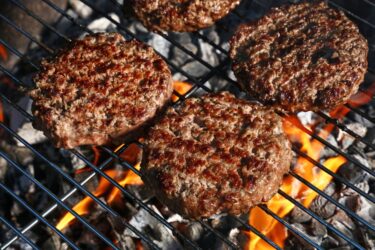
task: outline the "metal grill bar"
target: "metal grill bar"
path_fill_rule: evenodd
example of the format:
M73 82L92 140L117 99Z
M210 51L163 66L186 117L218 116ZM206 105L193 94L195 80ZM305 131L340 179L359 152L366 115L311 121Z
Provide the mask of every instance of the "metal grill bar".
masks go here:
M0 221L4 223L9 228L21 238L33 248L31 249L39 249L34 243L21 232L14 226L4 218L1 215L0 217Z
M30 40L37 44L43 49L47 52L49 53L53 53L53 51L44 44L36 40L27 32L22 29L16 25L10 20L2 14L0 14L0 18L6 22L6 23L10 25L23 35L27 37Z
M340 182L351 188L351 189L355 191L368 200L374 203L375 203L375 197L371 196L360 189L345 179L328 169L320 163L316 161L309 156L305 153L298 149L294 146L292 146L293 151L300 156L304 157L306 159L310 162L312 163L320 169L327 173Z
M340 208L344 211L350 216L354 218L359 222L360 222L371 230L374 231L375 231L375 226L371 224L355 213L348 209L343 205L335 200L330 196L323 192L299 175L293 172L289 172L290 176L291 175L316 192L327 200L334 204L335 205Z
M59 36L63 38L67 41L71 42L72 40L63 34L53 27L47 23L37 15L35 14L31 11L25 7L20 3L14 0L7 0L10 1L19 8L21 9L30 16L37 20L40 23L45 27L50 30L52 31Z
M50 1L48 0L40 0L47 4L60 14L65 17L75 25L76 25L83 30L89 33L89 34L93 34L94 33L85 26L76 21L76 19L71 16L63 10ZM188 79L193 82L198 82L197 79L189 74L185 71L181 69L177 66L170 62L166 57L159 53L156 53L161 57L162 57L173 70L177 71L187 78ZM173 90L173 94L178 96L179 97L179 101L183 101L188 95L186 94L181 96L178 92L174 91ZM200 88L201 88L209 92L210 91L212 91L202 84L198 84ZM132 38L136 38L134 33L130 32L129 34ZM193 91L196 90L196 86L194 86L194 90L192 88L189 92Z
M117 248L110 240L105 237L88 223L88 222L67 206L58 198L50 191L43 186L43 185L33 178L2 152L0 150L0 154L4 159L28 178L40 188L44 191L58 204L74 215L78 220L82 223L91 231L108 244L113 248ZM0 123L0 127L4 129L9 133L23 143L27 147L43 160L50 165L53 169L57 170L60 174L64 176L68 176L68 180L72 183L76 181L70 177L52 163L51 163L40 154L32 148L33 147L21 138L13 131L7 127L2 123ZM91 193L85 189L78 183L74 184L77 188L83 192L91 198L111 214L116 217L120 215L116 212L111 208L106 205L95 196ZM149 239L142 234L130 224L126 223L128 228L141 238L144 238L145 242L149 242L151 247L157 248Z
M345 104L345 106L349 108L352 111L356 113L367 120L373 123L374 125L375 123L375 119L372 118L368 116L369 115L364 112L358 109L354 108L349 104Z
M317 249L322 249L320 250L324 249L306 235L299 230L293 229L295 228L286 221L281 218L276 214L272 211L266 206L262 204L262 205L257 206L259 207L265 212L280 223L284 225L287 229L291 231L303 239L311 245Z
M26 56L22 55L22 53L21 53L16 49L9 45L4 40L0 38L0 43L3 45L14 54L20 58L22 60L24 57L26 60L31 60ZM32 62L30 61L30 64L35 70L39 70L39 67Z
M60 236L68 245L74 249L78 250L79 248L64 235L61 231L57 229L52 225L44 218L41 216L32 208L22 199L6 186L1 182L0 183L0 188L11 196L16 200L25 208L32 214L45 224L52 230Z
M269 245L278 250L281 250L281 248L274 242L267 237L262 233L256 229L256 228L244 221L237 217L232 217L237 221L246 229L254 233L258 236L263 240L269 244Z
M175 70L181 73L185 76L190 80L197 84L194 86L193 90L189 91L189 94L185 95L180 95L180 102L189 95L195 92L197 89L202 88L207 91L211 92L211 90L204 86L204 83L209 80L213 76L218 74L222 75L221 71L220 71L223 67L227 65L228 60L221 63L217 67L213 67L209 64L202 60L198 57L183 47L177 42L172 39L168 36L163 33L161 36L175 46L181 49L185 53L190 56L194 59L202 64L202 65L207 67L211 71L203 77L202 76L199 82L195 77L183 73L177 66L172 66L170 62L168 62L171 66ZM94 169L94 175L98 174L105 178L120 190L124 195L128 192L119 185L111 178L101 171L99 171L103 168L97 167L90 162L82 155L80 153L73 150L76 156L78 156L82 160L88 164L90 168ZM262 209L271 216L286 226L290 230L294 232L300 236L315 247L321 248L315 244L309 238L295 230L286 222L271 211L266 207L262 205L261 208ZM131 37L135 37L135 35L120 24L107 15L85 0L80 0L84 3L100 14L105 17L113 23L120 29L126 32L126 35L130 35ZM73 23L78 26L82 28L88 32L93 33L84 26L80 24L73 18L66 14L64 11L60 9L52 3L47 0L41 0L48 4L62 15L64 16ZM342 178L333 173L332 174L328 169L327 173L331 175L338 180L339 180L345 184L350 184L353 190L357 189L356 191L363 196L372 201L373 201L373 198L362 191L349 182L345 180L346 183L342 181ZM245 226L246 228L251 230L262 238L266 240L268 243L278 249L278 246L254 228L237 218L239 222ZM111 155L111 159L115 158L119 160L121 164L130 169L135 170L132 166L124 161L115 153L111 150L105 147L102 147L105 151ZM197 32L193 33L198 37L212 46L216 48L225 54L226 51L219 46L215 44L204 36ZM30 117L32 116L17 105L13 105L13 103L5 96L1 95L2 99L3 99L23 114ZM326 194L321 191L301 177L299 177L301 182L305 181L312 186L308 186L320 194L327 199L323 194ZM23 83L14 76L0 65L2 71L11 77L14 81L18 83ZM43 49L44 43L38 44L40 43L34 40L29 36L20 30L14 27L21 33L37 44ZM341 124L337 125L335 120L325 119L328 121L330 121L335 124L339 128L344 130L348 128L344 127L346 126ZM318 140L327 146L324 140L316 135L310 134L313 138L318 139L313 136L315 136L321 139L323 141ZM224 78L234 85L235 81L225 76ZM326 223L324 220L317 216L319 223ZM8 24L12 25L10 20L5 20L1 14L0 17L6 21ZM346 153L345 153L338 149L340 151L336 153L338 153L346 157ZM293 203L295 202L297 206L303 206L291 198ZM353 244L360 249L363 249L360 245L357 246L355 241ZM345 206L341 207L340 208L347 212ZM320 166L321 169L325 171L326 170L324 166ZM314 162L315 165L319 167L321 164ZM312 212L305 208L307 214ZM357 112L363 112L358 110L355 111L351 108L352 111ZM16 55L23 56L19 53L15 53ZM231 242L225 242L229 245L231 245ZM364 139L360 137L357 139L361 140ZM373 145L369 143L370 147L373 147ZM221 239L221 235L216 233ZM368 169L368 170L371 175L371 170ZM134 171L138 174L139 174L139 171ZM334 148L330 148L334 150L335 147L331 145ZM299 178L292 174L295 178ZM116 1L112 0L113 4ZM363 169L362 167L367 167L363 166L359 166ZM9 0L13 2L15 0ZM338 230L335 227L334 230ZM20 8L24 10L21 6ZM30 14L25 10L30 16ZM242 16L238 15L240 18ZM349 158L348 160L352 162ZM340 233L342 232L338 231L340 235ZM358 165L354 163L354 161L353 164ZM340 205L339 203L334 201ZM225 241L225 237L223 240ZM13 52L15 51L10 50ZM313 161L315 160L310 159ZM304 131L304 129L301 130ZM365 0L364 1L368 2ZM176 233L178 232L173 232ZM142 201L141 202L142 205Z
M61 174L68 180L73 183L76 183L74 179L73 179L62 171L58 166L56 166L51 162L34 149L33 147L20 137L13 131L6 127L4 124L0 123L0 126L3 127L9 132L26 146L38 156L48 163L50 165ZM106 210L110 212L112 214L116 216L118 216L118 214L112 209L106 205L92 194L88 191L82 187L81 188L77 182L77 188L94 200ZM178 233L175 229L172 230L173 227L166 221L152 210L148 209L149 213L151 210L153 214L158 220L163 220L163 224L173 231L178 235L179 235L179 231ZM195 243L194 243L180 235L181 239L182 238L192 246L196 246L196 248L198 248ZM98 169L102 169L113 159L108 159L107 162L103 163L101 168ZM80 155L84 160L85 162L89 162L84 156ZM30 119L31 120L34 118L25 111L28 115L27 115ZM79 154L76 150L73 154ZM90 177L87 181L91 179ZM8 74L12 75L14 77L11 73ZM101 171L97 172L101 173ZM90 176L93 177L94 175ZM138 201L141 202L143 201Z
M10 159L6 154L1 151L0 152L0 156L6 160L9 164L15 168L41 189L45 192L57 203L65 209L74 215L75 219L76 218L82 223L91 231L95 234L110 246L115 249L118 249L109 239L101 234L95 229L83 218L70 208L62 202L61 202L59 198L55 196L52 192L45 187L28 173L24 170L15 162Z
M223 238L221 237L220 236L217 231L216 233L219 238ZM179 95L178 92L177 95ZM25 9L27 8L22 8ZM46 44L45 46L47 47ZM31 35L30 36L31 38ZM180 96L181 96L181 95L180 94ZM185 94L185 96L186 96L186 95ZM226 243L227 243L227 242L226 241Z
M289 201L309 215L318 221L325 226L326 226L327 229L333 232L338 236L342 238L348 242L351 245L356 248L365 250L364 248L355 241L346 236L346 235L339 230L335 228L332 224L328 223L323 219L314 213L310 210L306 208L300 203L298 202L290 196L281 190L279 190L278 193L280 194Z
M375 177L375 173L370 169L366 166L351 156L334 146L332 144L325 140L321 137L315 134L311 131L302 125L296 125L297 128L311 136L314 140L315 139L321 143L334 151L345 158L356 166L360 168L372 176Z
M73 188L61 198L59 199L63 202L72 196L78 190L77 188ZM21 233L25 233L28 231L38 223L40 221L37 219L32 222L22 229ZM43 211L42 217L46 217L47 216L58 207L58 203L56 203L50 207L44 212ZM84 185L85 184L95 176L96 176L96 173L92 173L82 181L81 180L80 185ZM14 237L4 245L3 244L2 249L6 248L16 240L17 240L17 237ZM102 168L111 162L113 160L110 158L103 162L99 168ZM117 152L121 153L123 149L121 149ZM128 147L124 147L123 150L124 150Z
M369 169L357 160L344 152L342 150L336 149L335 151L357 166L369 173L375 176L375 173L374 173ZM125 31L129 32L126 28L108 15L99 10L92 4L87 2L87 0L79 0L82 2L91 7L91 8L105 17L109 20L119 28L123 28ZM223 71L220 71L220 68L213 67L211 66L207 63L206 62L202 63L202 60L198 57L194 55L189 51L188 52L190 53L186 53L191 56L198 61L209 68L211 70L210 73L218 73L223 76ZM181 47L179 43L170 38L165 36L164 34L160 34L161 36L170 42L174 45L177 43L176 47L180 48ZM235 81L229 78L225 75L223 77L231 83L233 84L237 84ZM329 146L326 141L322 139L321 138L319 139L323 140L325 145L329 147ZM184 53L186 49L184 48ZM330 148L332 149L335 148L331 145L334 148Z
M374 29L375 29L375 25L362 18L343 7L332 1L328 1L331 5L339 9L344 11L345 13L359 21L361 21L361 22L366 24L370 27Z
M330 123L334 125L341 130L347 133L353 137L358 141L362 142L363 143L368 147L374 150L375 150L375 145L370 142L367 141L359 135L350 129L346 127L343 123L336 119L332 118L326 114L320 111L318 112L316 112L316 113Z
M97 198L85 189L81 188L80 190L82 191L93 199L106 210L107 210L114 215L117 215L116 212L107 206ZM27 147L29 147L35 154L35 151L31 145L30 145L21 138L17 137L19 136L13 132L13 135L23 143L26 143ZM196 244L192 242L186 238L181 235L179 236L184 239L184 241L188 242L191 246L195 246L197 248ZM58 172L71 181L75 182L74 179L73 179L60 170L61 171ZM13 27L18 28L20 28L14 24L10 21L6 23L13 25ZM163 225L170 225L168 222L164 221ZM27 37L32 37L29 33L25 32L25 34L29 36ZM48 45L44 45L44 46L52 51L54 51L46 46ZM38 42L38 46L39 45L43 43ZM179 96L178 92L174 93ZM179 235L179 232L176 232L177 235ZM161 217L159 219L165 220ZM20 81L23 85L26 85ZM87 162L88 162L86 158L84 158ZM48 162L49 165L52 162ZM169 226L167 227L171 227L173 226ZM35 38L34 41L36 41ZM58 166L57 169L59 169ZM157 215L156 212L155 215ZM170 228L169 228L169 229L173 230ZM45 160L47 159L42 159ZM148 210L151 211L153 210Z

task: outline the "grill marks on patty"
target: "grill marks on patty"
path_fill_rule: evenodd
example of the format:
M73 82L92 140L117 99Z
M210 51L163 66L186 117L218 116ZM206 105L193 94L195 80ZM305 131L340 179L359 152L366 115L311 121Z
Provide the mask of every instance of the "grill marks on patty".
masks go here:
M155 193L158 198L176 212L195 218L206 217L221 213L239 214L248 211L250 207L267 200L276 192L282 180L282 176L288 171L291 160L290 144L283 133L280 118L272 112L261 106L238 99L226 92L186 100L181 106L169 108L166 115L156 125L152 127L145 141L145 153L142 170L145 182Z
M32 109L36 120L34 124L37 128L42 129L48 137L52 139L58 147L72 148L84 144L104 144L109 143L114 139L119 139L129 132L146 124L165 103L169 101L172 91L172 85L171 74L166 63L154 52L152 48L138 41L125 41L121 35L116 33L101 33L87 36L83 39L75 42L68 48L52 59L43 61L41 70L34 79L37 88L29 93L34 101Z
M152 0L124 0L124 8L125 12L129 12L136 17L147 27L153 30L177 31L180 32L188 31L190 32L211 26L218 20L224 17L231 10L239 4L240 0L160 0L156 1Z
M318 110L322 109L329 110L347 101L358 89L359 84L363 81L367 68L367 60L368 48L366 40L359 32L357 27L347 18L343 12L328 7L324 2L319 3L305 3L286 6L272 9L268 14L256 21L240 26L231 41L230 55L233 60L233 70L241 86L251 95L257 98L264 103L286 111L297 111Z

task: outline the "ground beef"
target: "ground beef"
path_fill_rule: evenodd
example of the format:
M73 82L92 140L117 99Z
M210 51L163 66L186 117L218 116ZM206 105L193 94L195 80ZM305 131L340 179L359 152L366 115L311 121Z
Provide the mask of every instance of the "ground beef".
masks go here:
M145 139L145 152L141 170L144 181L155 194L157 198L172 210L188 217L194 218L209 217L213 215L223 213L238 214L248 212L251 207L268 200L275 194L281 184L283 175L288 172L292 157L290 144L282 130L281 118L272 111L260 105L236 98L228 92L223 92L218 94L212 94L197 98L188 99L179 106L169 108L165 116L155 125L151 129Z
M149 122L155 115L170 99L172 92L172 82L171 73L166 63L154 52L152 48L136 40L127 41L118 33L100 33L93 35L89 35L82 39L74 42L66 49L52 59L43 61L41 70L34 79L36 87L30 94L33 100L32 111L35 117L34 126L42 130L54 142L57 147L71 148L86 144L104 144L123 139L131 132L135 132Z
M218 20L227 15L229 11L236 7L241 0L163 0L124 0L124 8L125 12L135 16L147 27L153 30L177 31L182 32L187 31L191 32L211 26Z
M359 84L363 81L367 68L368 44L354 23L347 18L343 12L329 7L325 2L305 3L283 6L279 8L274 8L267 14L258 20L240 26L231 41L230 55L233 60L233 70L240 84L245 91L265 104L270 105L282 110L290 112L314 110L329 110L347 101L358 89Z

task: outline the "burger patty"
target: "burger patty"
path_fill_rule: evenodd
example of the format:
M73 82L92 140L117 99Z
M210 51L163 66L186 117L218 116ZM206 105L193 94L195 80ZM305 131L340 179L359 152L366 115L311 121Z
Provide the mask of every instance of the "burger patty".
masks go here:
M118 33L100 33L94 35L90 35L71 44L70 48L63 51L53 59L42 61L42 70L35 76L34 81L37 87L29 93L33 100L32 111L35 117L34 127L43 131L54 142L57 147L72 148L80 145L91 144L100 145L123 139L128 132L139 129L155 116L156 112L164 106L170 99L172 92L172 82L171 73L166 63L154 52L152 48L136 40L127 41Z
M345 102L358 90L359 84L363 81L367 68L368 44L354 23L347 18L343 12L328 7L326 3L305 3L273 8L268 14L258 20L240 26L231 40L230 56L233 60L233 70L240 84L245 91L265 104L271 105L279 109L290 112L314 110L329 110Z
M124 0L124 9L126 13L130 13L135 16L147 27L153 30L159 30L185 32L186 31L191 32L211 26L218 20L227 15L229 11L236 7L239 4L240 0L171 0Z
M216 214L227 213L237 215L241 213L248 212L251 207L268 200L274 195L282 181L283 175L288 172L292 156L290 144L283 132L280 117L265 107L236 98L228 92L222 92L201 97L188 99L179 106L169 108L165 116L155 125L151 128L144 142L145 148L141 171L143 180L155 194L158 199L172 210L189 217L194 218L209 217Z

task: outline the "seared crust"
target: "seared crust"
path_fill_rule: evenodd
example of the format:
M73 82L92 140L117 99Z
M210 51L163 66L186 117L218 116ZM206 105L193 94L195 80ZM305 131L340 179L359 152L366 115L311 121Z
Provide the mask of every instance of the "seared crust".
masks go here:
M289 142L283 132L280 117L265 107L238 99L228 92L223 92L218 94L212 94L197 98L187 99L181 106L168 108L166 115L150 130L145 140L145 153L141 169L144 181L161 201L174 211L192 218L209 217L215 214L228 213L236 215L247 212L253 206L262 202L269 200L278 189L284 175L289 169L292 156Z
M166 63L154 52L152 48L136 40L127 41L118 33L101 33L87 36L83 39L75 42L67 49L51 60L42 62L42 69L35 77L36 88L30 92L33 102L32 110L35 117L34 127L42 130L54 142L57 147L72 148L80 145L91 144L101 145L122 139L128 132L136 130L148 122L170 99L172 92L172 82L171 73Z
M342 11L329 8L324 2L318 3L304 3L272 9L268 14L256 21L240 26L231 40L231 46L230 55L233 60L233 70L240 84L249 94L257 98L265 104L271 105L279 109L291 112L314 110L329 110L347 101L358 89L359 84L363 81L367 68L367 59L368 49L367 42L353 22L348 19Z
M177 31L182 32L186 31L191 32L211 26L218 20L227 15L229 11L236 7L239 4L240 0L124 0L124 8L125 12L130 13L137 17L145 26L153 30Z

